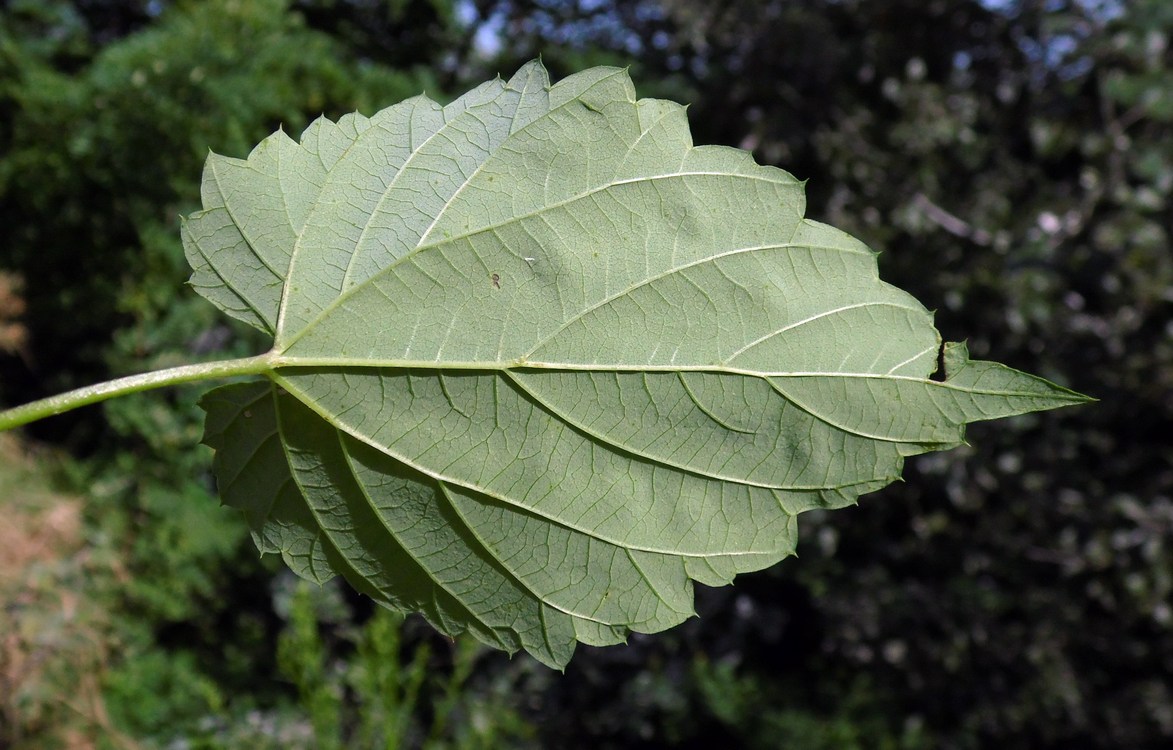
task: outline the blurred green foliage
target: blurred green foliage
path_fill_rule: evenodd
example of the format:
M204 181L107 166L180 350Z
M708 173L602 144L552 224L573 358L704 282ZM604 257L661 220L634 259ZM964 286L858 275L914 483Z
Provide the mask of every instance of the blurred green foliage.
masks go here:
M1097 406L970 428L974 447L909 462L904 482L844 513L803 516L799 559L742 579L732 589L698 591L700 621L614 649L582 649L564 675L439 639L332 586L310 594L256 555L238 518L216 506L192 389L134 397L43 424L30 436L64 446L78 458L55 471L59 483L83 497L83 553L58 564L37 592L83 590L96 605L80 632L43 607L5 608L54 644L94 637L90 661L65 659L5 706L5 741L52 748L52 722L73 712L47 697L71 684L93 685L104 715L62 724L103 746L271 747L508 746L607 747L1160 748L1173 739L1173 257L1169 245L1173 216L1173 6L1165 0L892 0L733 0L719 4L697 0L176 0L9 0L0 6L0 271L15 272L24 284L6 284L3 325L19 324L23 344L0 347L0 402L17 403L111 375L258 350L262 343L187 292L176 217L197 208L200 167L208 149L238 157L278 125L295 134L316 115L375 110L423 90L441 98L540 54L557 77L592 64L630 65L641 95L688 101L696 142L734 144L808 179L810 213L856 234L881 251L882 275L934 308L946 339L968 338L971 349L1101 398ZM10 516L16 500L4 489L0 501Z
M193 295L177 295L189 273L177 235L178 216L197 208L202 164L208 150L244 157L256 142L280 125L297 134L317 114L335 116L358 109L369 110L436 86L428 64L402 71L369 63L348 51L337 39L311 28L283 0L181 2L112 45L96 43L79 6L66 2L18 2L6 10L0 37L0 138L6 156L0 163L0 239L5 251L4 266L21 269L27 279L25 323L37 343L34 366L29 373L5 373L5 390L55 391L95 377L190 359L231 344L234 349L256 350L260 342L227 335L217 314ZM79 434L75 423L73 440L98 440L93 424ZM124 408L122 420L146 419L133 416L142 406ZM154 441L167 440L156 431L133 431ZM187 432L175 444L191 445Z
M389 750L416 747L431 749L491 750L501 747L529 747L534 731L511 704L508 681L475 684L471 681L478 661L490 651L472 639L463 639L435 652L427 642L406 643L404 616L380 608L360 626L353 625L354 614L339 595L339 581L322 588L298 580L287 599L289 622L279 641L278 657L281 670L297 687L302 705L308 710L314 734L310 746L321 750L356 747ZM333 628L332 639L346 646L330 648L319 630L323 622ZM343 661L331 655L340 651L349 654Z

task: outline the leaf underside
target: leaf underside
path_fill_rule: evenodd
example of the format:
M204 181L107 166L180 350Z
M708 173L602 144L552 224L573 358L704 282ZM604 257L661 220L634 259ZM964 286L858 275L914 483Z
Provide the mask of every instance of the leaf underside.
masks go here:
M279 553L295 572L320 583L338 574L384 605L422 614L445 634L470 631L489 644L563 667L578 641L602 646L673 626L693 614L692 582L725 585L737 574L766 567L794 552L798 512L844 506L898 478L904 457L961 444L965 423L1082 402L1080 395L994 363L970 361L962 344L944 346L946 380L932 379L941 345L929 312L909 295L879 280L873 252L841 231L805 219L802 183L734 148L693 146L682 106L637 98L625 70L596 67L551 85L541 64L531 62L508 81L489 81L446 107L420 96L367 117L315 121L297 141L277 131L243 160L210 155L203 180L204 209L184 222L183 237L195 288L225 312L273 335L273 368L269 379L215 388L202 401L222 497L245 514L261 552Z

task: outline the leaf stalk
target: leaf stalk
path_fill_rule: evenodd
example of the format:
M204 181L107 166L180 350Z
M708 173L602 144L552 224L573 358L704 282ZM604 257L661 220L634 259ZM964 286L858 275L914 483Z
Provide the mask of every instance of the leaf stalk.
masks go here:
M43 418L64 413L80 407L123 395L192 382L230 377L267 374L273 370L272 355L269 353L251 357L187 365L128 376L84 387L35 401L0 412L0 433Z

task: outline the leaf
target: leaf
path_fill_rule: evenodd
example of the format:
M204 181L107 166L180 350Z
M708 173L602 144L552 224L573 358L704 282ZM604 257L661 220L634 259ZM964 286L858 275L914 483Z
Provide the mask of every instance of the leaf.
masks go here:
M625 70L595 67L551 86L541 65L531 62L509 81L489 81L446 107L419 96L372 116L316 121L297 142L278 131L243 161L211 155L204 175L204 207L182 230L196 289L226 312L274 335L268 380L220 387L206 396L207 443L216 449L215 470L225 502L244 511L261 552L279 553L298 574L320 582L339 574L383 605L421 613L445 634L467 631L502 650L526 650L548 665L565 666L577 641L600 646L673 626L693 614L692 581L718 586L794 552L797 513L844 506L898 478L905 456L961 444L965 423L1082 402L1085 397L997 364L970 361L963 345L945 346L947 380L933 380L940 344L930 313L907 294L879 280L874 253L843 232L806 219L802 183L736 149L693 146L682 106L636 97Z

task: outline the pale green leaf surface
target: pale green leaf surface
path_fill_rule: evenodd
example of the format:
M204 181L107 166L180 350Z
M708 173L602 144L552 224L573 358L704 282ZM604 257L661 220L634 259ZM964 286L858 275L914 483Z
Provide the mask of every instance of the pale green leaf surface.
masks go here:
M419 96L376 114L315 122L298 143L277 132L243 161L210 156L204 179L204 207L183 229L195 288L223 310L274 334L273 371L266 383L225 386L207 395L207 442L218 450L215 469L225 502L244 511L262 552L278 552L297 573L320 582L338 573L382 604L422 613L444 633L470 631L490 644L564 666L578 641L601 646L675 625L692 614L692 581L718 586L793 553L798 512L839 507L898 478L905 456L961 444L965 423L1084 401L1084 397L1001 365L970 361L962 345L947 345L945 382L932 380L940 343L929 312L911 296L879 280L873 252L841 231L805 219L802 183L734 148L693 146L682 106L637 98L625 70L595 67L551 86L541 65L532 62L512 78L486 83L445 107Z
M245 161L212 154L207 160L202 185L203 209L183 222L182 235L186 256L194 271L190 283L199 292L229 314L272 334L276 329L279 306L295 243L317 199L326 175L369 123L366 117L353 113L334 123L321 117L305 131L299 145L279 130L260 144Z

